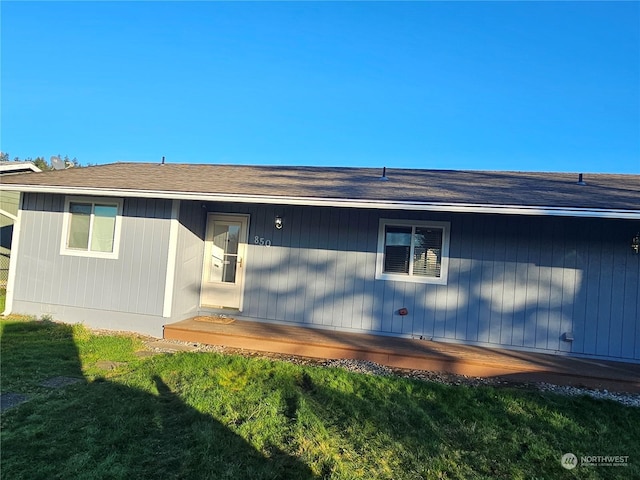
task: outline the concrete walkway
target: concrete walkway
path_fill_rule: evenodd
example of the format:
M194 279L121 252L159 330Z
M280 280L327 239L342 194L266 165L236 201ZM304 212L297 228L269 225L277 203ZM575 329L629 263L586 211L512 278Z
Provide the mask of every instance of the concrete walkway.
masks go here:
M348 333L332 330L318 329L250 321L220 321L213 317L197 317L164 326L164 338L192 342L315 358L335 359L342 358L366 360L397 368L443 372L476 377L493 377L516 383L541 382L640 394L640 364L635 364L494 348L490 348L394 337Z

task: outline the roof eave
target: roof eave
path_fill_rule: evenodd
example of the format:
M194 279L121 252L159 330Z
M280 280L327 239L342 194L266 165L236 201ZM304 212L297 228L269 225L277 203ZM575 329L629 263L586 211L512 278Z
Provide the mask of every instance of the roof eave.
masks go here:
M15 165L6 164L0 165L0 173L9 174L15 174L28 173L32 172L39 173L43 171L40 168L33 164L29 162L19 163Z
M109 188L25 185L6 185L0 185L0 190L34 193L43 193L73 195L88 195L120 197L169 199L203 201L297 205L302 206L315 206L425 211L463 213L477 213L515 215L584 217L640 220L640 210L542 206L524 205L506 205L405 201L374 200L343 198L323 198L315 197L250 195L148 190L114 189Z

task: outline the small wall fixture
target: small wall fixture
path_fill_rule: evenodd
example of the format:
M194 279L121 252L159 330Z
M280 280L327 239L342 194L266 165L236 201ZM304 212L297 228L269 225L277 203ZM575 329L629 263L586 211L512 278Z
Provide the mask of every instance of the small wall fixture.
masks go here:
M282 217L278 216L275 217L275 223L274 221L275 228L279 230L283 228L283 221Z
M398 314L401 316L405 316L408 315L408 309L406 308L401 308L398 310Z
M639 254L640 252L640 232L637 232L633 238L632 236L631 247L632 249L635 254Z

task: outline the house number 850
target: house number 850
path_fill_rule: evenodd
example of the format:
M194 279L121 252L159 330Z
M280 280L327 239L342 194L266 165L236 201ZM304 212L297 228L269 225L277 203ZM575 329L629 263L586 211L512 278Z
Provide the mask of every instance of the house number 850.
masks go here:
M255 236L254 239L254 244L262 246L270 247L271 245L271 241L270 239L266 239L263 237Z

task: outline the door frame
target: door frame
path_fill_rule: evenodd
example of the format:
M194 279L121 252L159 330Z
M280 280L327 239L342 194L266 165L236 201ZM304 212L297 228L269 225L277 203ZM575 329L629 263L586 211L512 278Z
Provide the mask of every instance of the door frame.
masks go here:
M245 276L248 252L248 243L250 223L250 215L237 213L211 212L207 212L204 234L201 282L199 304L200 308L207 309L227 309L242 312L243 310L245 285L246 275ZM208 240L207 236L209 229L210 223L216 219L228 219L230 222L235 220L245 222L246 226L244 236L241 228L238 244L240 248L245 252L242 256L242 274L238 288L240 289L239 296L239 308L234 307L214 306L203 304L204 284L206 283L207 263L209 259L207 253L207 244Z

